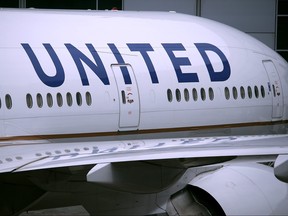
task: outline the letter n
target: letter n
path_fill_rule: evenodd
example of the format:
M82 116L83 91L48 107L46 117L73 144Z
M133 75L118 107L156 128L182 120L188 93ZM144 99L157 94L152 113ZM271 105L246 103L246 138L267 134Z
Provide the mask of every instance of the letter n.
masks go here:
M98 77L102 82L105 85L110 85L109 80L105 69L101 59L92 44L86 44L86 46L90 52L94 60L94 62L90 60L87 56L71 44L65 44L66 47L70 53L76 65L80 75L83 86L85 86L89 85L89 81L88 80L87 75L82 62L84 62Z

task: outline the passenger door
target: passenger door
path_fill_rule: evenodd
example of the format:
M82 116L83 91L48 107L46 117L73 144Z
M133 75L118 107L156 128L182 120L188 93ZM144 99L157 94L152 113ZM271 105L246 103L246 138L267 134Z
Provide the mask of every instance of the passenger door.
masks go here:
M117 86L119 98L120 105L119 122L119 131L136 130L138 129L140 118L140 104L138 88L137 82L134 74L132 66L128 64L112 64L111 67L113 71ZM124 70L129 72L125 76L130 77L131 83L125 84L123 72L122 72L121 68L127 68Z
M279 75L276 68L274 64L271 60L266 60L268 61L263 61L263 64L265 68L269 78L270 83L269 84L270 91L272 91L272 102L273 106L272 115L272 119L278 118L282 118L283 114L283 100L282 89Z

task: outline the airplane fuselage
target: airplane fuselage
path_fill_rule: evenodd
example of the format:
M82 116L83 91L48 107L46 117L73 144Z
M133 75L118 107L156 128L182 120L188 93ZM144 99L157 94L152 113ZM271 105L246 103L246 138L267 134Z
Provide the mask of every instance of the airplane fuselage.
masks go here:
M30 210L77 205L82 205L92 215L155 215L159 214L176 215L282 215L287 213L288 152L287 141L288 103L288 63L272 50L255 39L230 27L201 18L173 13L151 12L36 10L0 9L0 189L0 215L16 215Z
M143 14L115 12L104 12L87 16L82 11L55 21L57 13L45 12L40 15L28 11L22 12L23 20L12 20L17 12L12 10L0 12L13 22L8 26L2 21L1 26L3 33L0 43L1 64L0 69L2 74L1 93L2 106L0 118L0 132L2 137L53 135L91 134L112 135L121 131L136 131L140 133L190 130L202 128L206 129L222 127L260 126L286 123L288 116L287 110L288 88L287 63L267 48L252 38L246 37L239 42L238 38L244 34L214 22L201 20L203 25L199 26L198 20L184 15L175 15L177 19L171 20L173 16L164 14L160 17L151 13L150 19L142 19ZM132 19L131 26L124 25L126 19ZM30 22L37 16L38 22ZM67 18L72 25L66 25ZM19 27L19 22L23 22L23 26ZM185 30L186 34L177 34ZM57 28L57 34L52 33ZM38 29L45 24L45 28ZM161 34L156 33L161 29Z

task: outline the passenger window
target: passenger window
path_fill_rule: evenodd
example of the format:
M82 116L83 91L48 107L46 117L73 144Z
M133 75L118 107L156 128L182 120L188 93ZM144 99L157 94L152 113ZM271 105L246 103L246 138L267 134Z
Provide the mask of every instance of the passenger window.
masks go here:
M73 102L72 96L71 93L68 92L66 95L67 104L70 108L72 106Z
M265 98L265 89L263 85L261 85L261 94L262 98Z
M76 101L79 107L80 106L82 105L82 97L80 92L77 92L76 95ZM124 93L125 95L125 92Z
M245 90L243 86L241 86L240 89L240 94L242 99L245 99Z
M63 103L63 99L61 93L57 93L56 98L57 96L57 103L59 107L62 107Z
M196 101L198 100L198 93L196 89L194 87L192 91L193 96L193 100Z
M167 97L169 102L172 102L173 98L171 89L168 89L167 92Z
M210 86L209 91L209 97L211 101L214 100L214 92L212 88Z
M85 94L86 98L86 102L88 106L91 106L92 102L92 98L90 92L86 92L86 96Z
M11 109L12 107L12 99L10 95L8 94L6 94L5 99L7 109Z
M247 89L248 93L248 96L251 100L252 96L252 90L250 86L249 85Z
M233 87L232 92L233 90L233 98L236 100L238 97L238 92L236 87Z
M33 100L31 94L27 94L26 97L26 99L27 107L31 109L33 106Z
M51 108L53 105L53 98L51 94L49 92L46 97L47 101L48 108L49 106Z
M206 99L206 93L204 88L201 88L201 97L202 101L205 101Z
M176 89L176 93L175 91L176 95L176 99L179 103L181 100L181 93L179 89Z
M188 102L190 97L189 94L189 90L185 88L184 91L184 95L185 101L187 101Z
M228 101L230 98L230 92L228 87L225 87L224 93L225 95L225 97Z
M254 86L254 91L256 99L257 98L259 98L259 90L257 86Z
M43 99L41 94L39 92L36 97L38 107L41 108L43 107Z

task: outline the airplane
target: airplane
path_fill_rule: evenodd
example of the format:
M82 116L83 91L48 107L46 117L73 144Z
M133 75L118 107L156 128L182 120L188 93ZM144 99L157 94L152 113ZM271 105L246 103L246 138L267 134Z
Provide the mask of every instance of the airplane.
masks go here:
M288 213L288 164L288 64L280 55L249 35L226 25L203 18L171 12L85 11L30 9L0 9L0 74L0 189L0 215L15 215L35 210L81 205L92 215L254 215L284 215Z

